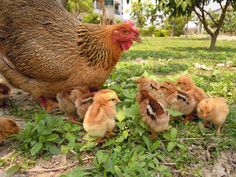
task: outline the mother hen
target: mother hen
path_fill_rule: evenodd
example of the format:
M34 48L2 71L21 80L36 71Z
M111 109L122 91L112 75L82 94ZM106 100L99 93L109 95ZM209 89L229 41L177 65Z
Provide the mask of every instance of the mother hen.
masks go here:
M48 98L55 97L58 92L73 87L82 86L86 88L94 87L98 87L104 83L119 59L122 52L129 49L134 41L140 42L139 31L135 28L132 22L128 22L120 24L104 26L88 24L80 24L78 20L64 9L56 0L0 0L0 72L15 86L29 92L36 98L43 96Z

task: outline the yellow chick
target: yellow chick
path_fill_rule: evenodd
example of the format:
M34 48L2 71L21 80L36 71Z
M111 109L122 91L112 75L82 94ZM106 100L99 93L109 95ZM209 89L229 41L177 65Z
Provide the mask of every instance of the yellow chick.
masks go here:
M167 130L170 128L169 123L170 118L163 105L159 102L146 90L139 90L139 91L136 98L138 103L142 119L147 125L150 128L151 134L150 138L154 140L157 136L157 133L160 132Z
M208 97L204 90L196 86L191 77L187 75L184 75L177 79L176 84L181 90L185 91L192 96L193 96L193 97L195 101L195 110L197 109L197 105L198 105L200 101L206 98L208 98Z
M95 93L92 104L87 111L84 119L83 126L85 130L88 134L89 136L98 137L98 142L108 131L110 134L115 126L116 107L116 104L120 101L117 95L114 91L108 89L104 89Z
M11 135L19 132L20 130L20 129L16 122L8 116L0 116L0 142L4 141L7 138Z
M9 98L11 93L10 87L9 87L5 84L4 83L0 83L0 106L4 106Z
M224 99L225 98L209 98L202 100L199 104L197 110L198 116L205 120L214 124L217 126L217 133L220 134L220 131L221 127L224 123L229 113L229 108L227 104Z

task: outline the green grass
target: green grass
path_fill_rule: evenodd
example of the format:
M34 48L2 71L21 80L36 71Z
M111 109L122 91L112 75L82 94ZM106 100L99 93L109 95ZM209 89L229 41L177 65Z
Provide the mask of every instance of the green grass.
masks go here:
M232 150L236 149L236 84L236 70L232 70L232 68L216 67L217 63L224 63L229 60L236 64L236 41L217 41L218 48L214 53L208 50L209 40L186 39L174 38L144 38L143 43L135 44L128 52L123 55L121 60L104 86L116 91L122 101L118 106L115 135L107 140L103 145L96 145L95 140L86 136L81 125L73 125L60 117L47 114L33 106L32 110L25 111L15 106L10 113L20 116L24 115L27 122L23 131L17 137L16 143L17 149L17 154L30 159L34 160L40 157L49 158L54 154L62 153L69 154L73 154L74 158L80 159L80 165L71 172L65 176L71 177L84 176L157 176L158 173L161 176L202 176L202 168L208 164L212 164L222 151ZM216 130L204 128L201 121L183 124L181 119L171 120L172 130L160 134L155 142L149 139L149 133L147 128L141 121L135 97L137 89L135 82L136 78L142 75L148 76L160 81L169 80L173 81L183 73L190 73L197 85L203 88L211 96L224 96L230 105L231 111L220 136L216 136ZM195 68L193 63L199 63L214 67L214 71L207 71ZM85 153L95 157L90 163L85 164L82 157ZM138 64L133 61L137 58L141 58L148 63L143 64ZM8 162L1 160L0 165L7 166ZM210 156L206 161L204 152L210 153ZM20 168L29 168L23 163Z

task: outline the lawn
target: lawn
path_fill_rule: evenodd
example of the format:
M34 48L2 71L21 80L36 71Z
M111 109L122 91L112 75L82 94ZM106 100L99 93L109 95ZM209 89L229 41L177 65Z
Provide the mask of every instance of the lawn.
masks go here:
M208 50L209 40L178 38L143 38L143 42L135 45L127 52L123 54L122 59L114 70L104 86L116 91L122 101L117 108L117 114L115 134L101 145L97 145L93 139L86 136L81 125L73 124L63 119L63 114L46 114L37 104L33 104L25 94L13 96L9 113L25 121L24 128L19 135L13 138L10 149L0 160L0 169L7 169L9 174L16 172L36 176L44 172L51 172L50 169L43 171L29 171L41 160L52 160L52 156L63 157L69 166L65 168L54 170L54 176L60 176L63 172L65 177L92 176L140 176L144 177L157 176L202 176L207 172L211 175L216 163L227 167L227 171L218 172L229 174L235 173L236 151L236 56L236 41L217 41L217 50L213 52ZM142 123L135 98L137 89L135 81L139 76L143 75L159 81L174 81L181 75L186 73L191 74L196 84L204 89L209 96L222 96L226 98L231 110L225 125L220 136L216 136L216 128L207 129L203 127L202 121L198 120L192 121L185 124L180 117L171 119L172 128L168 131L160 134L155 141L150 141L147 127ZM23 102L18 100L25 98ZM72 167L76 167L68 171Z

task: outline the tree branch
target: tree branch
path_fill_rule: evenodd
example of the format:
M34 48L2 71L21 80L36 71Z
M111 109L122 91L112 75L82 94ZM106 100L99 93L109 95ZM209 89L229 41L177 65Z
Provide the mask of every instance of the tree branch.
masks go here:
M208 26L207 22L205 18L204 11L202 8L203 7L196 6L201 12L201 14L199 14L195 8L194 6L194 11L197 15L199 19L202 23L204 27L208 34L213 35L214 34L210 29Z
M217 34L219 34L220 29L223 24L225 17L225 16L227 9L230 4L230 0L227 0L225 6L226 7L222 7L222 5L220 2L221 7L223 8L222 11L219 22L217 28L215 32Z
M218 24L211 15L210 13L203 9L205 13L209 16L215 25L217 26Z

